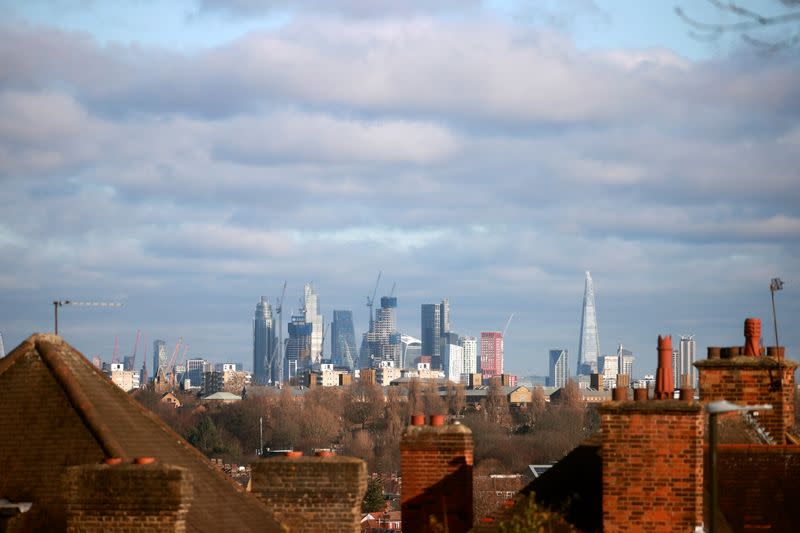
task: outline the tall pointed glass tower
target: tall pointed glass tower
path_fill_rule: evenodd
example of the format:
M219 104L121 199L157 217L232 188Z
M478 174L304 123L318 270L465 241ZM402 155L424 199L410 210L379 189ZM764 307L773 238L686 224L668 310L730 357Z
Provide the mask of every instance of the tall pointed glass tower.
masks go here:
M253 373L254 381L259 384L265 384L277 379L276 343L272 309L268 299L262 296L256 308L253 325Z
M588 375L597 372L598 358L600 353L598 327L597 322L593 281L590 272L586 270L585 287L582 310L581 328L579 342L577 375Z

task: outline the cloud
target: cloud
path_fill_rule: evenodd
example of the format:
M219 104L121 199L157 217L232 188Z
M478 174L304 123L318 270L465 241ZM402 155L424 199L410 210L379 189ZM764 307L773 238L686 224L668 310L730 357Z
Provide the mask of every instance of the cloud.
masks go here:
M554 345L575 345L583 269L596 273L602 337L651 350L653 331L692 325L709 340L728 332L720 323L738 322L739 309L760 311L764 281L775 275L799 277L800 189L797 185L800 84L796 60L687 62L668 50L580 50L561 32L496 20L389 11L370 19L313 13L318 4L310 3L284 25L189 54L142 46L101 45L90 35L22 24L0 26L0 171L0 244L12 252L0 256L0 296L21 306L25 321L0 313L0 320L19 337L48 320L52 295L131 293L134 304L120 329L139 319L160 336L190 330L193 344L212 354L249 353L247 325L258 295L275 293L287 278L293 291L312 278L322 293L323 309L360 307L379 269L398 284L400 326L415 335L419 304L450 296L461 334L502 327L510 311L518 312L508 340L509 356L516 370ZM242 335L221 335L218 324L245 323ZM87 326L80 342L92 347L92 327ZM794 302L785 302L788 317L800 316ZM359 5L343 3L335 7L361 13Z

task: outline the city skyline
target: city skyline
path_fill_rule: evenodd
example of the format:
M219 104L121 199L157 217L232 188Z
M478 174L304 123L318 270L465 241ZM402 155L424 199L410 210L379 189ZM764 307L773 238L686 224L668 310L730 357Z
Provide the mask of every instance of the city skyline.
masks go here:
M739 334L737 310L762 319L767 343L774 337L768 280L780 276L787 284L775 297L781 341L791 358L800 350L800 298L796 298L800 276L800 105L800 58L794 48L762 56L737 35L723 35L714 43L697 42L669 2L643 10L637 2L404 2L401 7L385 2L248 2L184 0L173 2L44 2L3 2L0 29L0 110L5 118L0 137L0 328L7 349L37 331L52 331L53 300L121 301L121 309L62 307L60 333L87 356L110 356L118 336L121 355L131 354L137 329L172 348L181 336L194 356L251 362L253 307L261 294L277 305L283 281L289 282L282 322L287 325L308 281L313 280L327 327L333 309L351 309L357 335L367 330L365 298L373 293L376 272L385 271L378 297L397 284L397 330L417 335L420 305L449 299L453 330L463 335L503 329L509 315L515 316L504 338L504 369L517 375L546 374L549 349L563 346L577 362L582 272L591 271L596 284L602 354L610 354L621 341L645 363L636 372L652 372L653 337L694 333L697 356ZM695 19L715 22L715 10L679 2Z

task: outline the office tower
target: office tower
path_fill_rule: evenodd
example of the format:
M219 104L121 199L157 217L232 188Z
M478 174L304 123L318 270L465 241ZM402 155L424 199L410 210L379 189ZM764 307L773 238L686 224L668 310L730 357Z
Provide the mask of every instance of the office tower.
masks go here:
M674 349L672 353L672 363L673 383L680 387L680 378L681 374L680 361L680 353L678 349Z
M465 336L460 339L460 345L463 349L463 361L462 374L474 374L478 372L478 358L477 339L473 336Z
M421 340L407 335L401 335L401 368L411 368L414 363L421 355Z
M600 353L598 327L597 323L593 282L590 272L586 271L585 288L582 310L581 328L579 341L578 358L578 367L577 374L585 375L597 372L598 358Z
M448 343L444 345L443 354L442 353L444 373L446 379L460 384L463 366L463 355L464 351L462 347L458 345Z
M167 370L168 360L166 344L164 340L155 340L153 344L153 376L157 375L159 369L162 369L166 374Z
M549 375L548 382L549 386L560 388L565 386L569 378L568 367L568 351L565 349L554 349L549 351Z
M184 388L187 387L186 380L187 378L192 389L198 389L202 387L204 374L212 370L212 365L207 360L200 358L187 359L186 366L186 371L184 375Z
M440 335L444 336L446 333L450 332L450 311L449 300L446 298L441 301L440 306Z
M503 373L503 337L501 332L496 331L494 332L481 332L481 353L480 357L481 365L481 371L483 379L499 376Z
M599 358L599 373L603 375L603 381L605 388L610 389L615 387L617 379L617 375L619 374L619 355L606 355Z
M311 366L312 362L312 347L313 325L306 322L304 316L292 316L291 321L288 325L289 338L286 343L286 362L284 370L284 380L288 380L297 376L299 372Z
M355 344L354 328L353 324L352 311L346 310L333 310L333 320L331 326L331 352L333 364L337 366L343 366L353 370L357 362L358 354Z
M278 359L279 355L272 309L267 297L262 296L256 307L253 325L253 380L259 384L273 383L279 380L278 371L279 363Z
M315 291L312 284L308 283L304 287L304 306L302 310L306 324L310 324L312 329L311 336L311 357L312 363L318 363L322 355L323 348L322 344L324 323L322 315L318 313L319 306L318 303L318 296Z
M381 307L375 311L375 317L370 326L370 330L366 335L366 349L370 360L364 359L362 364L368 362L370 367L378 367L381 363L390 362L394 368L402 368L402 353L401 336L396 327L396 317L397 297L381 297Z
M677 387L682 387L685 381L688 386L692 388L696 388L696 384L697 374L694 366L695 358L695 342L694 335L682 335L680 338L678 352L678 379L674 382Z
M421 342L422 356L431 356L432 368L436 369L441 368L441 354L440 350L441 324L440 314L441 308L439 304L422 304L421 309Z

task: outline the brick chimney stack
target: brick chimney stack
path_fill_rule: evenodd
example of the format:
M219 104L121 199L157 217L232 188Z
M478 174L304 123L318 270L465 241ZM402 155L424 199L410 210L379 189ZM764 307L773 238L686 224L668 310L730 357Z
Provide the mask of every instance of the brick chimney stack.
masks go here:
M104 533L109 532L184 532L186 528L186 517L192 501L192 485L190 472L182 467L153 462L152 457L132 463L124 463L108 459L105 464L80 465L67 468L62 478L66 517L66 532Z
M758 422L772 437L778 443L785 443L786 433L794 426L795 420L794 394L796 385L795 374L798 363L781 356L782 348L769 347L765 356L759 344L761 329L761 321L756 318L747 318L744 323L745 346L721 347L708 347L708 358L695 363L699 376L699 389L700 399L703 403L719 400L725 400L742 405L770 404L774 409L758 413Z
M669 399L673 398L675 388L673 379L672 358L672 343L671 336L658 336L658 362L654 395L654 399Z
M287 525L292 532L317 532L356 533L360 532L361 505L367 486L367 464L359 458L340 456L294 457L286 455L262 460L252 464L252 493L273 510L276 520Z
M468 532L472 527L473 489L473 443L471 430L462 424L438 425L439 419L432 420L432 425L419 425L419 420L405 429L400 443L402 480L401 499L403 531L428 532L433 521L450 533Z

